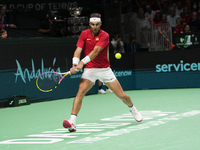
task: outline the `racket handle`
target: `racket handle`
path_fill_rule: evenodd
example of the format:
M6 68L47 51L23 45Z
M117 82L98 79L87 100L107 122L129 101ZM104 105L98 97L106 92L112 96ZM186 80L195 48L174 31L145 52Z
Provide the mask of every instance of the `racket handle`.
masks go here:
M77 72L79 72L79 70L77 69L74 70ZM70 71L66 72L69 74L70 74Z

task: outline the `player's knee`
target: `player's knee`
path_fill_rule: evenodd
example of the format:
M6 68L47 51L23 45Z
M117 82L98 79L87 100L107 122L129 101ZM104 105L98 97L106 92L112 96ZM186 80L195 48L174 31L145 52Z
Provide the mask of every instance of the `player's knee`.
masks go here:
M83 88L79 88L78 94L81 95L85 95L87 91L87 90Z

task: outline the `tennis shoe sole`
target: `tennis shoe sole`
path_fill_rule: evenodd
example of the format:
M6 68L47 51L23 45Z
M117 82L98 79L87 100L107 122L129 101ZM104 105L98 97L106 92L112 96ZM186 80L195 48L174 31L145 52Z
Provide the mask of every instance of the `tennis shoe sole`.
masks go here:
M72 122L72 125L69 121L65 120L63 122L63 127L66 128L71 132L76 132L76 127Z

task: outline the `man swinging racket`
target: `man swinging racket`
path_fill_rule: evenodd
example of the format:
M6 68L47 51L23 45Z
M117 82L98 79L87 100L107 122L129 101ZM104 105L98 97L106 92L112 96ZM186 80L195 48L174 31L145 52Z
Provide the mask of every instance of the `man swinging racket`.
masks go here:
M85 68L79 83L79 89L73 103L73 106L70 119L63 121L63 127L68 129L71 133L76 131L76 118L80 110L82 104L82 100L85 95L94 85L96 80L98 79L106 85L110 89L114 92L116 96L120 98L129 108L131 113L137 122L142 122L142 116L133 104L130 97L126 94L124 92L120 84L111 69L107 54L108 54L109 38L109 34L99 28L102 26L101 15L97 13L90 14L89 24L91 28L83 31L80 36L77 43L77 47L74 53L73 59L72 60L73 66L70 70L71 74L77 73L77 69L79 72L85 64ZM80 58L82 50L84 50L84 57L80 62Z

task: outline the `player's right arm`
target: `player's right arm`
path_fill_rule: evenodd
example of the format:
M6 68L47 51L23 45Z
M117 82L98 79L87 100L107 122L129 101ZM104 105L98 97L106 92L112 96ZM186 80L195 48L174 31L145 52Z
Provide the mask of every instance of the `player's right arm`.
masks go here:
M77 71L77 69L74 69L76 68L74 67L78 65L80 61L81 53L85 44L86 33L87 32L83 31L80 36L78 40L76 47L77 45L77 47L74 53L74 55L72 59L72 64L73 66L70 70L70 74L75 74Z
M75 57L79 59L80 59L82 50L82 48L78 47L77 47L74 53L73 59ZM76 65L78 64L74 64L72 65Z
M72 64L73 62L73 66L70 70L71 74L74 74L78 71L75 70L75 66L77 66L78 65L80 61L81 53L83 49L79 47L77 47L74 53L73 60Z

